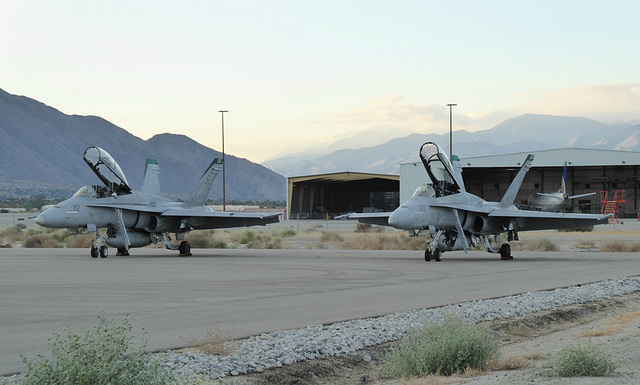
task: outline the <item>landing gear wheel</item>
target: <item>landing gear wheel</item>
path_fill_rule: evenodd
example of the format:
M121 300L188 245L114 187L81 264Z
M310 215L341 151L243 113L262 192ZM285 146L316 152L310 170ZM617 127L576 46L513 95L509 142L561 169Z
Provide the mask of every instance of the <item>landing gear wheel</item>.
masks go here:
M441 261L442 251L440 249L436 249L433 254L433 258L434 258L436 262L440 262Z
M99 249L93 246L92 245L90 252L91 257L93 258L97 258L99 254L98 250Z
M188 241L182 241L179 247L179 255L182 256L189 256L193 255L190 253L190 245Z
M500 249L501 260L512 260L513 258L511 254L511 249L510 244L506 243L504 245L503 243Z
M108 248L105 246L101 246L99 250L100 257L103 258L107 258L108 254Z
M431 253L429 249L426 249L425 252L425 260L426 262L430 262L430 261L432 257Z

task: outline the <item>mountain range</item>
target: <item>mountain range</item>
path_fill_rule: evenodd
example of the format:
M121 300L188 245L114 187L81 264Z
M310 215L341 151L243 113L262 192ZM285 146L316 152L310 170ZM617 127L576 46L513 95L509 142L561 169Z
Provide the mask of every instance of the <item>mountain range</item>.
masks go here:
M186 197L214 157L222 157L220 152L204 146L183 135L159 134L145 141L98 116L67 115L42 103L24 96L12 95L0 89L0 199L38 194L46 195L50 199L66 198L81 186L88 184L101 184L101 182L83 160L84 150L90 146L98 146L110 153L121 167L131 187L136 191L141 187L146 157L156 159L160 167L160 185L163 195L177 199ZM261 165L225 153L226 201L285 201L285 178ZM214 184L210 197L215 200L222 201L222 174Z
M627 124L608 125L597 121L581 117L573 117L527 114L507 120L490 129L473 132L462 130L453 131L453 153L462 158L571 147L631 151L640 151L640 125L631 123ZM393 174L399 173L399 164L418 160L418 151L423 142L430 141L438 143L448 152L449 144L449 133L441 134L421 134L415 133L405 137L397 138L375 146L351 149L347 148L323 152L319 150L309 153L300 153L281 157L262 162L266 167L286 176L328 173L342 171L352 171Z

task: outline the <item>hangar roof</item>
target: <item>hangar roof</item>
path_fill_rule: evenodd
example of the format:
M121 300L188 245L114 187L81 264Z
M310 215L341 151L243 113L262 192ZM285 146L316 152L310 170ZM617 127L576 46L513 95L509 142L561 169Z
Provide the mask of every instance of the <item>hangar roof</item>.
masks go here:
M562 148L558 149L514 153L508 154L461 158L460 161L463 167L512 167L521 164L529 153L534 155L533 167L561 167L566 160L570 166L605 166L628 165L640 165L640 152L575 148Z
M374 179L385 179L395 181L399 181L399 175L366 173L345 171L346 172L341 172L321 174L308 175L288 177L288 183L297 183L309 181L314 181L318 182L331 183L352 181Z

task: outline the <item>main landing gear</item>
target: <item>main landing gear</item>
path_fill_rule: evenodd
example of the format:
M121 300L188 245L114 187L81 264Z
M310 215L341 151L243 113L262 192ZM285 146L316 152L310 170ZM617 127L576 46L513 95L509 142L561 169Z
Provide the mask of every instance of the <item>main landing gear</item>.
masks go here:
M442 252L441 250L436 248L432 253L428 247L425 251L425 261L428 262L433 259L437 262L441 261Z

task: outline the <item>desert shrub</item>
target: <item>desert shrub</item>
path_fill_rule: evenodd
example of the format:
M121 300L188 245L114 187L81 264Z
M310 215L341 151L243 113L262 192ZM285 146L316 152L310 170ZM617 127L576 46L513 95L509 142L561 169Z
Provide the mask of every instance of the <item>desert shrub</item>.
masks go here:
M420 376L426 374L435 374L450 375L470 369L483 369L498 355L499 343L494 339L491 331L486 327L464 321L458 316L451 314L446 316L441 322L427 321L421 329L413 331L400 341L399 346L391 351L387 356L387 361L384 366L386 373L392 378Z
M383 227L381 226L373 226L372 224L364 223L357 223L355 232L358 233L365 233L374 232L378 233L383 231Z
M425 238L421 237L410 237L404 234L394 234L390 235L380 234L363 234L354 237L347 241L343 242L342 247L346 249L359 250L420 250L425 248Z
M67 241L66 240L70 235L67 229L62 229L62 230L51 233L52 238L59 242L63 243Z
M145 352L147 342L143 336L138 347L134 347L134 337L128 336L132 328L126 316L121 326L117 326L114 320L108 321L100 313L97 325L90 330L82 329L79 335L73 334L68 326L63 335L55 334L49 339L48 345L51 350L51 361L40 354L32 361L21 355L22 359L26 366L20 381L20 385L39 385L50 384L54 385L73 384L83 385L102 384L122 385L127 384L168 384L175 380L159 360L154 360L151 355Z
M615 241L611 241L605 243L600 246L600 251L605 252L636 252L640 251L640 242L633 242Z
M226 248L228 244L224 241L216 239L213 236L215 232L208 230L203 230L201 231L195 231L191 232L185 236L185 240L189 242L192 248Z
M71 248L89 248L93 245L93 240L92 235L88 234L79 234L75 235L71 235L67 237L64 241L66 245L66 247Z
M544 238L545 239L528 239L510 243L512 250L516 250L537 251L545 251L543 252L557 251L558 249L557 245L552 242L548 239Z
M565 347L560 354L552 358L549 362L543 369L543 374L550 376L568 377L581 376L602 376L610 373L614 371L617 365L610 361L604 351L588 341L586 343L575 346Z
M267 234L257 234L253 233L255 234L254 238L250 241L246 243L246 247L250 249L277 249L281 248L281 238L277 237L273 237Z
M50 235L44 234L35 234L37 235L32 235L25 239L22 244L24 248L56 248L61 247L59 243Z
M343 242L344 238L338 233L333 231L323 231L321 234L320 238L320 242Z
M297 235L297 231L291 228L282 228L280 232L280 237L293 237Z
M18 229L23 230L27 228L27 226L23 223L19 223L14 226L14 227Z
M0 237L5 239L10 242L18 242L24 240L25 236L24 233L21 228L17 226L12 226L14 227L7 228L1 231L0 232Z
M248 229L244 229L238 236L238 233L234 234L234 236L232 236L232 240L234 243L243 244L247 244L253 241L255 241L258 235L255 231Z
M592 232L594 228L593 224L589 226L586 226L569 229L558 229L555 231L560 232Z

